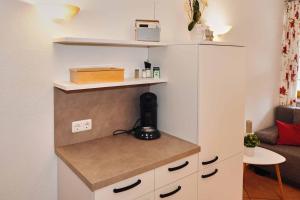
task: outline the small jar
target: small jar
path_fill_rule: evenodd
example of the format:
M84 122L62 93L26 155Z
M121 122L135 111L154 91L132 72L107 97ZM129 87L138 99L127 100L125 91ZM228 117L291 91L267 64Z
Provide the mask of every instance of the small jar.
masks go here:
M135 79L139 79L140 77L140 70L139 69L135 69L135 74L134 75Z
M146 71L146 77L148 78L152 78L151 68L147 68Z
M147 78L146 70L144 68L142 71L142 78Z
M160 78L160 68L158 67L153 67L153 78L158 79Z

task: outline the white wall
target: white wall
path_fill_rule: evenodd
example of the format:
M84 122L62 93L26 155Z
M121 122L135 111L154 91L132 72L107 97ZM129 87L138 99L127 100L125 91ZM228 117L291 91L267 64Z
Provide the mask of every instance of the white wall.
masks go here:
M149 56L146 48L115 48L52 45L52 37L60 35L74 35L124 39L129 39L133 37L132 31L128 29L133 23L135 18L153 18L154 12L154 6L153 1L145 0L134 0L120 1L116 4L109 0L81 0L76 1L83 11L72 21L63 25L54 24L42 18L33 6L17 0L0 0L0 114L1 133L0 144L0 200L57 200L57 181L56 158L54 152L53 113L53 91L52 80L57 79L67 79L68 68L73 66L110 64L124 67L130 69L137 67L142 67L143 61ZM133 76L133 70L127 70L127 76ZM139 9L135 8L131 5L137 5Z
M209 0L209 5L205 15L207 21L219 21L225 24L232 25L233 30L219 40L236 42L247 46L247 88L246 111L246 119L253 120L255 130L267 127L273 124L273 110L279 103L279 84L281 56L281 43L284 0ZM189 39L190 35L187 29L187 18L183 8L183 4L184 0L156 0L157 9L156 10L156 17L161 20L162 26L162 38L165 40L175 40L180 41ZM169 8L173 10L166 10Z
M62 25L57 25L43 20L32 6L17 0L0 0L0 18L1 30L0 45L0 116L1 126L0 155L1 159L0 168L0 200L55 200L57 191L56 176L56 159L53 146L53 98L52 79L67 79L67 69L72 66L103 64L110 64L123 65L128 69L142 65L143 60L147 57L147 50L138 48L131 49L121 48L83 47L53 45L51 41L53 36L62 35L74 35L126 39L133 38L132 29L128 29L133 23L134 18L153 18L153 0L131 0L121 1L99 0L73 0L83 8L81 12L72 22ZM216 4L212 9L219 9L228 23L235 27L226 39L244 42L249 46L248 86L249 94L247 101L247 118L254 120L256 127L263 127L271 122L270 110L277 102L277 81L279 77L279 63L281 15L283 7L283 0L210 0ZM168 33L175 33L165 25L164 29ZM169 12L174 4L170 5L165 12ZM175 3L175 10L180 10Z
M216 0L218 5L219 6L224 8L223 12L226 17L226 21L233 26L233 31L223 38L226 40L238 40L245 44L248 48L247 59L247 88L246 111L246 119L253 120L255 130L267 127L273 124L274 109L279 103L279 85L280 75L281 53L282 24L283 20L284 1L280 0L226 0L226 5L220 0Z

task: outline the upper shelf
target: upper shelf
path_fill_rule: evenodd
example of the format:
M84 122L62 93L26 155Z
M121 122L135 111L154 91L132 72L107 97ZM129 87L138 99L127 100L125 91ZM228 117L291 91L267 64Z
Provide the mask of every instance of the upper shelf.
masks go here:
M60 38L55 38L53 42L55 43L67 45L86 45L105 46L115 46L134 47L156 47L167 46L167 43L159 42L149 42L137 41L115 40L105 39L93 38L73 37L58 37Z
M69 81L55 81L54 84L55 87L66 91L84 90L91 89L105 88L116 87L128 86L139 85L146 85L153 84L166 83L168 80L165 78L156 79L152 78L144 78L142 79L128 79L122 82L115 82L103 83L83 84L76 84Z
M73 37L57 37L59 38L54 38L53 42L55 43L67 45L82 45L99 46L103 46L134 47L161 47L175 45L202 45L223 46L228 46L243 47L246 45L231 42L215 41L202 41L198 42L190 41L180 41L165 43L167 42L146 42L142 41L126 40L117 40L107 39L95 38Z

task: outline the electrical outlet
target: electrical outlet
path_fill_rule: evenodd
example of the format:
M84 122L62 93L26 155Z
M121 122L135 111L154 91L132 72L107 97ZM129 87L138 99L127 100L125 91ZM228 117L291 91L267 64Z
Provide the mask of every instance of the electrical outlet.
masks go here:
M85 131L93 129L92 128L92 120L90 119L86 119L88 120L84 120L82 121L83 125L83 130Z
M72 133L77 133L83 131L81 129L81 125L80 121L74 121L76 122L72 122Z
M87 120L76 121L72 122L72 133L77 133L90 130L92 129L92 120L90 119L85 119Z

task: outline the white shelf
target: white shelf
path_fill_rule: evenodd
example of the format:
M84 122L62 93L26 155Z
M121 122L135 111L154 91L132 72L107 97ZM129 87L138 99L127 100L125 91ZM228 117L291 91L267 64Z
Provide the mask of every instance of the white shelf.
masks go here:
M92 89L104 88L115 87L129 86L138 85L146 85L153 84L166 83L168 80L166 78L156 79L150 78L147 78L143 79L129 79L122 82L99 83L89 84L77 84L67 81L54 81L54 86L57 88L67 91L83 90Z
M195 42L191 41L180 41L168 43L162 42L148 42L129 40L115 40L96 38L73 37L72 37L57 37L59 38L54 38L53 42L55 43L67 45L85 45L106 46L114 46L135 47L158 47L176 45L204 45L225 46L230 46L243 47L246 45L230 42L208 41Z
M135 41L117 40L113 40L96 38L92 38L74 37L58 37L60 38L55 38L53 42L55 43L67 45L86 45L105 46L116 46L135 47L154 47L167 46L167 43L159 42L151 42Z

